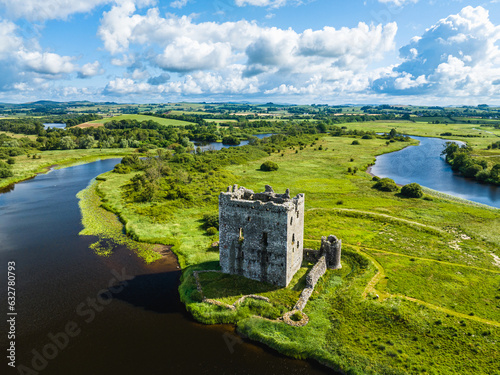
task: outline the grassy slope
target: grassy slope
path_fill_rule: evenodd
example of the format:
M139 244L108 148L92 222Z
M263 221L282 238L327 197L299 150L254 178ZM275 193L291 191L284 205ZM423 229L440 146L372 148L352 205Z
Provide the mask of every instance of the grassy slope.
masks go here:
M155 204L128 204L123 202L119 187L127 184L127 176L108 173L99 186L108 206L120 213L128 231L136 239L147 242L173 244L182 267L186 269L180 291L183 299L195 317L208 323L237 322L240 330L252 338L259 340L289 355L315 358L334 367L369 373L493 373L500 370L498 363L500 288L493 255L500 256L500 232L492 229L500 227L500 213L496 210L461 204L436 197L431 201L403 199L393 194L374 191L368 175L362 172L355 176L345 173L348 167L364 168L374 161L374 155L395 150L403 144L397 143L386 146L384 140L362 140L360 146L351 146L352 139L327 137L297 154L293 150L244 165L233 165L224 179L261 192L265 184L271 184L277 192L290 188L293 194L300 192L306 193L305 246L318 248L320 235L336 234L344 243L343 270L329 272L323 278L305 311L312 319L306 327L298 328L250 317L252 309L244 306L235 313L197 302L191 269L217 269L218 253L209 248L216 237L207 237L201 227L201 217L205 213L218 211L215 203L200 207L171 208L170 214L160 213L155 217L144 217L144 209ZM228 280L218 281L208 276L202 282L212 296L232 302L242 290L227 291ZM275 309L289 308L296 293L291 287L287 290L267 291ZM267 158L280 164L279 172L267 173L258 171L259 165ZM384 131L395 124L368 124L356 125ZM462 295L472 285L481 288ZM259 306L265 317L271 308ZM321 144L325 150L314 150Z
M88 122L88 124L103 124L110 121L114 120L118 121L123 120L136 120L140 122L147 121L151 120L160 124L161 125L186 126L185 125L193 124L189 122L172 119L159 118L159 117L145 115L127 114L123 114L125 115L120 115L109 118L110 117Z

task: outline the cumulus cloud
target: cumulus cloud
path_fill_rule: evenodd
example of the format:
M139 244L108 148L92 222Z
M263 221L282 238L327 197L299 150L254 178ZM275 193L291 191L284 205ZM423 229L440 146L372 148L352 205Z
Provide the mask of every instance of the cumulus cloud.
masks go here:
M156 86L161 85L167 83L170 79L171 78L169 74L167 73L163 73L159 75L154 77L150 77L147 82L148 84Z
M47 81L52 81L64 77L68 74L78 71L79 67L75 62L75 58L41 50L37 43L32 41L27 42L18 34L19 30L15 24L9 21L4 20L0 20L0 91L11 91L15 90L24 91L28 91L40 88L43 89Z
M196 70L200 70L222 68L226 66L231 55L231 47L229 43L209 43L201 42L184 37L179 37L166 47L161 55L157 56L156 62L160 68L173 72L187 72Z
M103 74L104 73L104 69L102 69L101 64L97 61L96 61L92 63L88 63L82 66L82 67L78 73L78 77L81 78L88 78Z
M20 50L17 55L22 64L29 70L42 74L55 75L74 72L76 68L72 61L75 60L71 57L67 56L61 56L57 54L46 52L32 51Z
M432 92L441 95L490 95L498 93L498 89L492 82L500 78L500 51L497 44L500 39L500 26L496 26L490 21L488 11L481 6L474 8L469 6L462 9L460 13L441 20L429 29L420 37L416 37L407 45L400 49L400 56L404 61L392 69L388 75L374 82L373 87L375 91L393 94L414 94Z
M22 43L22 39L15 34L17 27L14 23L9 21L3 20L0 23L0 59L6 58L12 54L12 52L17 50L21 47Z
M185 89L192 93L205 93L209 92L220 93L222 89L232 94L232 87L237 87L245 92L271 91L284 84L294 92L307 86L310 91L324 87L324 93L331 89L342 90L347 83L352 90L362 90L369 87L371 74L363 72L372 62L382 59L385 53L393 49L397 26L394 22L384 25L368 25L363 22L352 28L340 28L326 27L320 30L307 30L301 33L294 30L260 26L256 23L243 20L236 22L195 22L192 17L171 15L161 16L157 8L150 9L144 14L136 14L134 4L125 2L116 5L103 16L99 32L105 48L112 54L122 53L125 58L113 62L120 65L132 59L127 54L132 49L143 48L143 59L153 66L168 72L180 74L183 78L178 81L170 81L166 84L150 85L163 93ZM120 91L118 81L108 87L107 92ZM315 76L315 82L307 82ZM353 78L359 73L359 78ZM136 85L138 89L144 88Z
M83 1L79 0L26 0L20 1L4 0L0 0L0 2L7 11L7 13L14 17L25 18L31 21L42 21L52 19L65 19L70 15L76 13L82 13L89 12L97 6L111 2L113 0L87 0Z

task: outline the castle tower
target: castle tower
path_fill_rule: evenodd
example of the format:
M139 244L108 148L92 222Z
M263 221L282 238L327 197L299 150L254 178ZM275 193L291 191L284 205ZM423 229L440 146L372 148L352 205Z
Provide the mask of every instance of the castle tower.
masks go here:
M270 186L266 185L265 192L260 194L236 185L219 195L219 236L220 264L224 273L234 274L284 287L288 285L297 271L301 267L303 256L304 199L304 194L299 194L292 199L288 190L283 194L276 194Z
M326 256L327 269L338 269L342 268L341 263L341 240L337 239L337 237L330 235L328 238L324 236L321 239L321 244L320 253Z

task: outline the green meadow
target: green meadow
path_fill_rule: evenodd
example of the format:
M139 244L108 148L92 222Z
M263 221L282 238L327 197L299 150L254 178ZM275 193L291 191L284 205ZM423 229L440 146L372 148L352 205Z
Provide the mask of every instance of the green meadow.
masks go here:
M162 118L153 116L134 114L121 114L121 115L110 117L106 117L102 119L91 121L86 124L104 124L111 121L130 120L135 120L139 122L146 121L153 121L159 123L160 125L171 126L184 126L194 124L189 122L166 118Z
M180 179L182 188L197 193L194 200L160 200L149 202L131 201L131 178L139 172L124 174L109 172L99 177L96 186L105 208L116 213L124 224L126 232L133 240L153 244L171 245L183 270L180 288L181 298L196 319L207 324L236 323L238 331L289 356L314 359L332 368L350 374L490 374L500 373L500 232L500 211L471 203L451 200L428 191L423 199L407 199L394 192L383 192L373 189L372 177L365 172L379 154L395 151L414 143L396 142L387 144L385 139L359 139L359 145L352 145L354 138L322 136L304 146L290 146L248 161L203 173L186 175ZM268 183L279 193L290 187L291 194L305 193L305 247L319 248L321 236L333 234L343 240L342 270L328 271L320 280L304 312L311 319L305 327L291 327L275 319L293 307L303 286L306 272L313 265L305 263L288 288L278 288L239 277L212 273L199 274L205 297L231 304L245 294L258 294L269 298L271 302L247 300L234 311L202 302L196 287L193 270L218 270L218 249L211 246L219 237L204 230L204 215L218 213L217 194L233 183L261 192ZM402 132L435 137L446 131L475 135L470 125L440 125L399 122L369 123L346 124L349 129L385 131L395 128ZM463 138L482 147L496 136L486 133L483 138ZM278 163L279 171L263 172L258 167L268 160Z

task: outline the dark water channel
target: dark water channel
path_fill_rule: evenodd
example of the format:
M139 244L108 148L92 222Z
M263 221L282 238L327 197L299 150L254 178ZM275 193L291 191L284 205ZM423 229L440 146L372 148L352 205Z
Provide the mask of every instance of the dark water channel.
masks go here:
M495 207L500 209L500 187L486 184L481 184L472 179L464 178L453 172L451 168L445 161L441 154L447 141L442 139L411 136L411 138L419 140L421 145L408 147L400 151L382 155L377 157L375 165L371 168L371 173L380 177L388 177L403 185L414 182L426 187L451 195Z
M307 362L290 359L257 345L241 341L231 326L205 326L195 322L180 303L177 288L180 275L175 258L170 256L152 265L146 265L125 247L119 248L109 259L96 256L88 246L94 241L93 237L77 235L81 229L79 208L76 194L87 186L92 178L113 168L118 160L106 160L54 171L15 185L14 190L0 195L0 297L2 308L0 374L21 374L7 365L7 280L7 262L14 261L16 265L16 364L37 370L26 374L88 375L115 374L321 374L329 373L323 368Z

